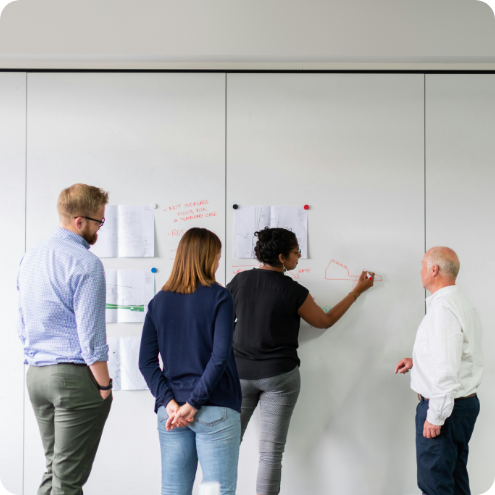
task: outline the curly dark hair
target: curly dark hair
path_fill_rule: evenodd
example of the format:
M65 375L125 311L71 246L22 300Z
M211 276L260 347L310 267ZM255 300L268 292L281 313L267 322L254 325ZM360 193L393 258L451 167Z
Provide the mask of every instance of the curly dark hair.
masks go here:
M257 259L262 263L275 267L280 267L279 255L282 254L285 258L289 257L290 251L298 246L297 237L293 232L283 228L273 228L265 227L264 229L256 232L254 234L258 239L254 251Z

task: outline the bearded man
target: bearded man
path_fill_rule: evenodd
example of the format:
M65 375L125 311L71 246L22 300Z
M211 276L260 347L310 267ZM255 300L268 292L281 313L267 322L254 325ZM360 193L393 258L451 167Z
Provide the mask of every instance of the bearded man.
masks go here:
M104 222L105 206L108 202L108 194L101 189L83 184L76 184L60 192L57 205L60 223L49 238L30 249L24 256L20 265L17 284L19 305L19 317L18 332L24 348L24 363L29 365L27 376L28 393L37 419L46 458L46 470L37 495L81 495L83 486L88 479L112 401L111 389L112 385L107 366L108 356L105 322L105 278L102 262L88 250L98 239L98 231Z

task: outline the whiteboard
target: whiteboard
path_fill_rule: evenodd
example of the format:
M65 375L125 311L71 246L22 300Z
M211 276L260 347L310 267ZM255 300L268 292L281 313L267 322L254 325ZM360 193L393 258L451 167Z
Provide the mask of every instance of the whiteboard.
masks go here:
M493 255L495 248L495 199L493 191L495 180L495 75L426 75L426 172L426 247L446 245L455 249L460 259L461 267L457 282L467 297L479 311L483 327L483 349L485 361L484 377L479 392L481 411L471 440L468 466L473 494L485 493L493 484L495 463L493 459L495 400L493 391L495 386L495 314L491 281L495 275L495 261Z
M77 182L100 186L109 191L111 204L159 205L155 211L155 258L106 258L102 260L106 269L158 269L155 282L157 291L167 280L182 230L195 226L211 229L225 242L225 74L54 74L46 73L28 75L28 119L27 248L48 236L57 223L56 198L63 188ZM88 495L113 494L158 493L160 484L160 457L153 398L149 391L137 392L116 392L90 479L84 490ZM25 494L35 493L43 472L44 460L40 438L29 400L26 404ZM141 336L142 323L107 324L108 336ZM177 213L204 207L211 216L176 222ZM220 282L224 282L223 266L218 274ZM190 205L204 201L209 204Z
M301 260L292 277L309 289L319 306L333 306L353 288L356 281L334 280L359 274L362 269L375 270L384 280L363 296L334 327L324 332L301 325L300 346L302 389L292 420L283 461L282 486L283 494L326 493L381 495L405 495L417 492L414 435L415 395L409 388L409 379L393 374L397 362L411 353L416 330L424 314L424 294L419 273L424 247L424 220L423 75L277 74L228 74L227 113L227 239L231 238L233 223L233 204L300 206L308 204L308 260ZM238 495L254 494L258 457L259 417L252 419L241 447ZM227 242L227 281L248 262L232 258L231 242Z
M0 181L2 185L0 197L0 221L4 231L4 237L0 245L0 272L1 276L0 295L3 310L0 352L0 375L2 379L0 399L0 484L13 493L22 493L24 373L22 347L16 333L17 313L17 297L16 288L17 270L25 248L25 189L26 103L26 73L0 73Z
M423 75L362 74L184 74L0 73L0 171L10 179L0 196L2 219L9 225L9 243L2 243L0 261L8 283L0 288L9 308L0 348L4 380L0 451L0 480L12 493L35 493L44 470L44 456L31 405L22 392L23 374L21 348L15 335L17 261L27 249L48 236L57 223L56 199L61 189L79 181L109 189L112 204L155 204L155 258L104 259L105 269L156 269L156 291L166 282L182 232L193 225L209 228L221 237L225 251L218 279L226 283L238 272L257 263L232 258L232 205L308 206L308 256L290 276L308 288L318 304L328 310L354 287L353 277L363 268L376 271L380 279L331 330L321 331L302 324L300 343L302 390L292 421L283 464L283 494L326 493L393 495L417 494L414 440L415 394L409 389L409 378L392 374L397 361L411 353L417 327L425 311L419 272L425 245L451 244L461 255L460 285L479 309L485 329L486 372L481 390L482 412L472 440L470 468L473 494L483 493L493 481L493 466L488 462L494 429L490 422L495 406L491 391L494 372L490 326L494 321L487 275L493 272L493 193L494 76L480 75L426 76L426 102ZM159 493L160 458L152 396L148 391L117 392L85 494ZM254 415L240 450L238 495L254 494L258 457L259 416ZM108 337L139 337L141 324L108 324ZM211 215L182 222L178 213L204 208Z

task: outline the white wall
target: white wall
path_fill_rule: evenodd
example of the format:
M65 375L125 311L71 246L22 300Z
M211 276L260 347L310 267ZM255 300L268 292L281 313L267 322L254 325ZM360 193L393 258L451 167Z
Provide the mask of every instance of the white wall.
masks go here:
M4 233L0 248L0 299L2 303L2 325L0 351L0 374L2 378L0 389L0 478L5 487L14 493L22 493L23 462L23 434L24 370L21 346L16 334L17 312L17 293L16 289L17 269L25 250L25 183L26 143L26 73L2 73L0 77L0 223L3 227Z
M0 261L7 276L2 299L7 302L5 331L0 337L4 381L1 388L2 429L0 479L14 493L33 494L43 468L41 444L28 400L25 409L25 440L23 461L22 369L19 343L15 336L15 272L26 241L28 247L49 234L56 223L55 200L63 186L82 180L108 188L115 203L156 203L157 259L104 260L106 268L159 268L156 287L160 287L172 265L166 251L174 248L167 234L172 225L162 208L207 193L217 204L218 221L203 225L219 232L230 251L231 204L310 203L310 259L303 262L316 274L300 280L325 305L337 302L351 288L323 280L324 264L336 253L359 270L363 264L374 266L385 280L362 298L335 328L323 333L303 327L301 338L303 389L289 437L283 483L289 495L310 489L323 494L328 488L349 495L362 492L393 495L415 493L414 432L415 395L409 389L408 378L393 376L394 363L410 353L416 327L424 310L418 268L425 244L424 203L424 83L422 75L248 74L228 75L213 74L28 74L26 122L26 74L1 74L0 93L2 139L0 148L2 220L13 240L0 244ZM489 260L493 248L491 195L495 98L493 76L450 76L426 77L426 244L446 243L459 250L462 266L459 282L479 309L485 326L486 377L480 392L482 412L472 441L472 495L483 493L494 480L490 449L495 431L490 420L495 405L489 390L495 376L490 329L495 319L486 280L491 280L493 269ZM121 392L116 398L87 491L125 494L159 491L159 458L151 396L145 392ZM241 450L239 494L252 493L257 457L256 417ZM109 325L109 335L139 335L140 325ZM314 410L304 411L314 405L324 411L323 426ZM24 190L27 188L27 225L24 221ZM137 468L149 457L152 466ZM228 271L234 261L226 256Z
M303 323L300 330L301 392L292 420L283 464L282 493L290 495L305 493L326 493L359 494L366 487L366 495L404 495L415 492L414 449L414 413L417 400L404 379L393 374L397 360L410 353L417 326L424 315L424 294L417 270L424 251L424 75L306 74L233 74L228 76L227 135L227 280L231 279L239 264L255 265L255 260L234 260L231 249L233 213L232 205L308 205L309 260L301 259L293 277L309 290L319 306L333 306L355 287L355 281L325 280L325 271L332 258L346 265L354 275L366 268L377 272L384 280L363 296L335 326L324 332ZM254 494L258 455L259 424L256 418L247 430L240 457L239 495Z
M476 0L330 0L323 2L319 0L252 0L248 2L221 0L177 2L173 0L109 0L105 2L82 0L67 2L63 0L18 0L5 7L0 20L0 60L3 65L16 62L29 66L30 62L45 61L45 66L58 62L98 64L108 62L226 63L295 63L299 64L335 62L495 62L495 22L493 12L486 3Z
M428 75L426 82L426 248L436 245L447 245L455 249L460 257L461 268L457 283L479 311L483 325L483 345L485 360L485 372L479 395L481 406L481 411L470 446L470 473L476 493L482 493L492 485L494 478L493 446L495 438L492 422L495 412L495 336L493 331L495 324L495 312L490 281L495 275L495 261L493 255L495 248L495 197L492 191L495 180L495 143L493 138L495 129L495 75Z
M108 258L102 259L105 269L157 269L156 288L163 286L171 269L180 237L172 234L174 230L198 226L213 229L225 243L225 74L28 74L27 194L27 248L44 239L57 224L56 199L61 190L71 184L81 182L99 186L110 192L110 204L158 204L155 214L155 258ZM160 457L153 398L148 391L116 392L109 421L102 439L94 471L84 493L116 495L155 492L160 481ZM24 494L35 494L43 468L43 453L32 406L26 400ZM168 210L168 206L209 199L208 210L217 215L194 222L174 223L175 213ZM107 324L108 336L141 336L142 324ZM224 280L223 266L218 279Z

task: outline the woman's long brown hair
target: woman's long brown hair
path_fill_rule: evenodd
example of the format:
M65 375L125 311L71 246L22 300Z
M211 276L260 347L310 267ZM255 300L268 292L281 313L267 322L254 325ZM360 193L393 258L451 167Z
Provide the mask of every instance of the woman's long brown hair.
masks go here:
M162 288L162 290L184 294L190 294L196 292L198 283L204 286L210 286L214 283L216 283L215 274L216 257L222 246L221 242L217 235L207 229L199 228L191 228L184 235L179 244L171 274L167 282Z

